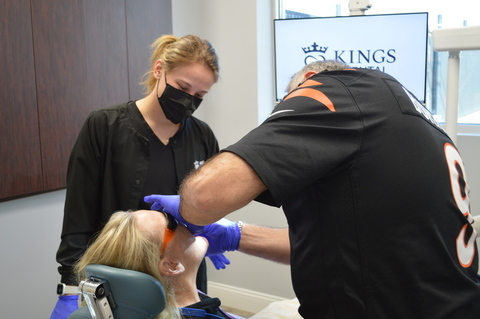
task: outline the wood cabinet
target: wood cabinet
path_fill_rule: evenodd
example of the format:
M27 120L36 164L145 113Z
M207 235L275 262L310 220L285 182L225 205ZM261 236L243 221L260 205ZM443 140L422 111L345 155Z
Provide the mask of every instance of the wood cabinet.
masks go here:
M81 127L89 112L98 108L142 97L141 78L148 68L149 46L159 35L172 33L171 0L14 0L0 0L0 37L1 41L0 58L0 201L65 187L68 157Z

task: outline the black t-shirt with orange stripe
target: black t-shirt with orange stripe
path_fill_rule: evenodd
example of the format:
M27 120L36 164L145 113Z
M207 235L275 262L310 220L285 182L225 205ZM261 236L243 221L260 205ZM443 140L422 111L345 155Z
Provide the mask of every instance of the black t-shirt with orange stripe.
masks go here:
M292 248L291 262L293 286L301 304L300 313L304 318L379 318L383 319L430 318L480 318L480 285L477 278L478 262L468 200L468 187L463 163L453 143L427 110L399 83L387 74L375 70L358 69L318 73L287 96L264 122L238 142L224 150L235 153L250 164L269 189L256 200L270 205L282 206L288 221Z

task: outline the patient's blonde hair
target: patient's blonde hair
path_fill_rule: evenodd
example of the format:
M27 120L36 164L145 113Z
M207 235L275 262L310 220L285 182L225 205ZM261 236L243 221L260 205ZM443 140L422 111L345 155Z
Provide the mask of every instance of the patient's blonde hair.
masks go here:
M74 270L79 281L85 280L85 267L90 264L100 264L118 268L127 269L142 272L152 276L161 282L165 289L167 300L167 307L157 318L165 319L174 318L180 318L173 293L168 283L160 273L159 266L161 260L160 251L161 243L157 235L153 233L145 233L140 230L136 223L136 215L130 212L118 211L113 214L108 222L98 235L94 241L75 265Z

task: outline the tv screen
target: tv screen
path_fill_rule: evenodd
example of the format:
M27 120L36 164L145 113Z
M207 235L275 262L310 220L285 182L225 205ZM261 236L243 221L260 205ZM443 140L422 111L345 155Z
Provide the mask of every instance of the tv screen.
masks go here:
M285 90L292 76L305 65L316 60L338 60L356 68L369 68L382 71L393 76L418 98L421 102L425 102L428 25L428 13L410 13L406 14L392 14L293 19L280 19L274 20L275 61L276 83L276 98L279 102L286 94Z

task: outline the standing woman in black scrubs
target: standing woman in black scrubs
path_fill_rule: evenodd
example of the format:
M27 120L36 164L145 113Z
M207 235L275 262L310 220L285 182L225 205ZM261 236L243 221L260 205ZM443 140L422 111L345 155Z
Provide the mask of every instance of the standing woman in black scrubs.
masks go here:
M76 308L76 295L68 295L69 287L77 284L72 268L77 260L82 256L93 236L105 225L112 213L121 210L149 209L151 204L143 202L144 195L155 194L177 194L180 183L191 170L197 168L219 151L218 142L209 126L192 115L219 76L218 56L209 42L194 35L188 35L180 38L170 35L163 35L152 44L153 51L150 60L150 67L144 83L146 94L144 98L97 110L88 116L73 148L68 165L66 197L61 241L56 258L60 265L58 269L64 289L51 316L56 319L65 318ZM206 292L206 268L204 260L198 274L197 283L199 289Z

